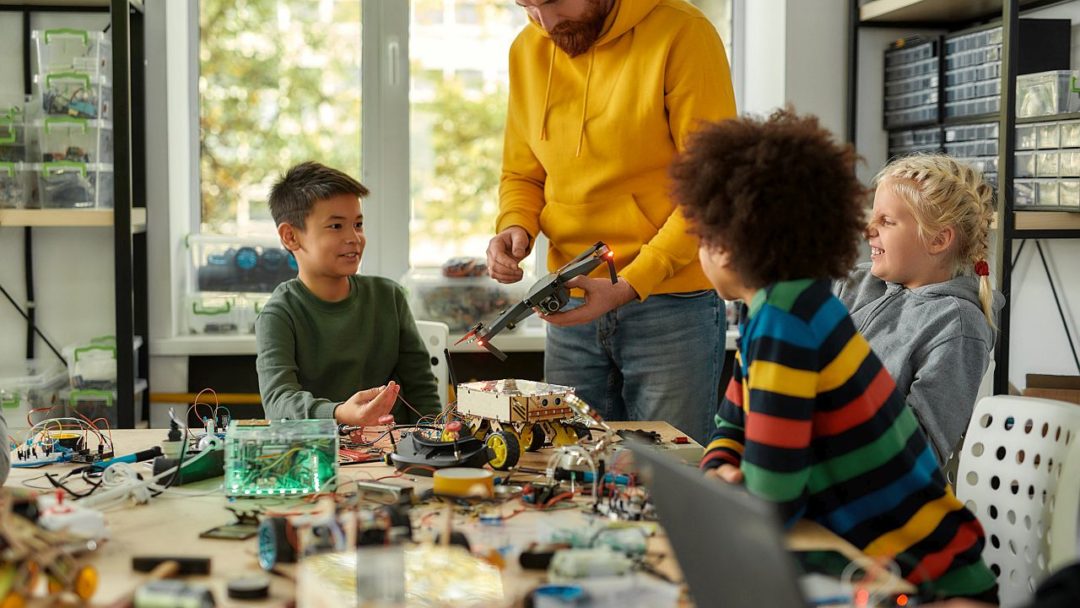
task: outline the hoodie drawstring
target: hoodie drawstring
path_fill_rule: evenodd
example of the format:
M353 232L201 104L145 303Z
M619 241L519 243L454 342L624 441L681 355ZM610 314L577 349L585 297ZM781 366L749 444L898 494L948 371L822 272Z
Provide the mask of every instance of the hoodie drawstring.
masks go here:
M583 96L582 109L579 131L579 137L576 152L576 157L580 157L581 155L585 125L590 81L595 58L595 44L590 51L590 58L586 76Z
M554 64L556 56L556 45L552 43L552 50L545 92L544 102L541 126L540 139L542 141L547 139L546 123L548 114L551 87Z

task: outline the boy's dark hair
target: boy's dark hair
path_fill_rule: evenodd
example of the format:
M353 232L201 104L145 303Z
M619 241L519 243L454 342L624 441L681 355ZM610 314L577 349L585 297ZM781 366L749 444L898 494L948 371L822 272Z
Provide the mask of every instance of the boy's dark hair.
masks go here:
M710 124L690 137L686 151L671 165L675 199L692 226L691 230L708 247L721 246L729 252L731 264L747 287L760 288L779 281L806 278L846 277L856 261L859 241L865 229L863 206L867 192L855 175L856 155L852 146L835 143L830 132L820 126L816 116L799 117L790 109L776 111L769 119L741 118Z
M368 189L355 179L340 171L313 161L307 161L292 167L274 184L270 192L268 204L276 226L286 222L300 229L304 229L305 220L316 202L343 194L351 194L361 198L369 194Z

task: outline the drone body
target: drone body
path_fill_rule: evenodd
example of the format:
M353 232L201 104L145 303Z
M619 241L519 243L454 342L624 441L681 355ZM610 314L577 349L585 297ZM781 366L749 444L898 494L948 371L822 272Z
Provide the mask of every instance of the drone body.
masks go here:
M595 268L604 263L608 265L611 282L616 284L617 278L613 259L615 254L602 242L598 242L593 246L579 255L562 267L540 279L532 286L523 300L504 312L489 326L479 323L457 342L473 340L501 360L506 360L506 355L490 343L490 339L496 334L504 329L512 329L519 323L537 311L547 314L552 314L561 310L569 301L569 289L565 284L572 278L588 274Z

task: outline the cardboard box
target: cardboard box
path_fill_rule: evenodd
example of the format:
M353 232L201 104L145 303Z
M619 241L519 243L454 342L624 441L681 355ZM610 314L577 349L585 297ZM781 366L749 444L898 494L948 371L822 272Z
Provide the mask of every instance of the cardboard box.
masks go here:
M1023 391L1024 396L1036 397L1072 403L1080 405L1080 376L1063 376L1036 374L1027 374L1026 379L1027 388Z

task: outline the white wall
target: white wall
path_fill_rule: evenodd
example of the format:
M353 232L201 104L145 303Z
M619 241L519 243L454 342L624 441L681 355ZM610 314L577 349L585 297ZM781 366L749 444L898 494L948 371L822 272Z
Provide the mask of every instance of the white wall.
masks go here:
M38 328L59 348L67 344L114 332L115 325L113 279L113 237L111 228L35 228L33 232L34 279ZM22 66L23 40L20 13L0 11L0 56L10 59L0 63L0 108L22 101L23 83ZM26 304L23 254L24 240L22 228L0 227L0 283L23 308ZM0 351L0 367L18 365L25 356L26 323L5 299L0 299L0 334L5 344ZM40 14L33 15L31 24L34 29L68 26L100 30L109 23L108 14ZM38 357L54 357L42 341L37 339Z
M825 127L831 130L840 138L844 138L846 123L846 71L848 4L845 0L817 0L810 2L795 0L748 0L741 16L737 13L734 19L743 21L744 83L742 113L766 114L791 102L799 113L817 114Z

